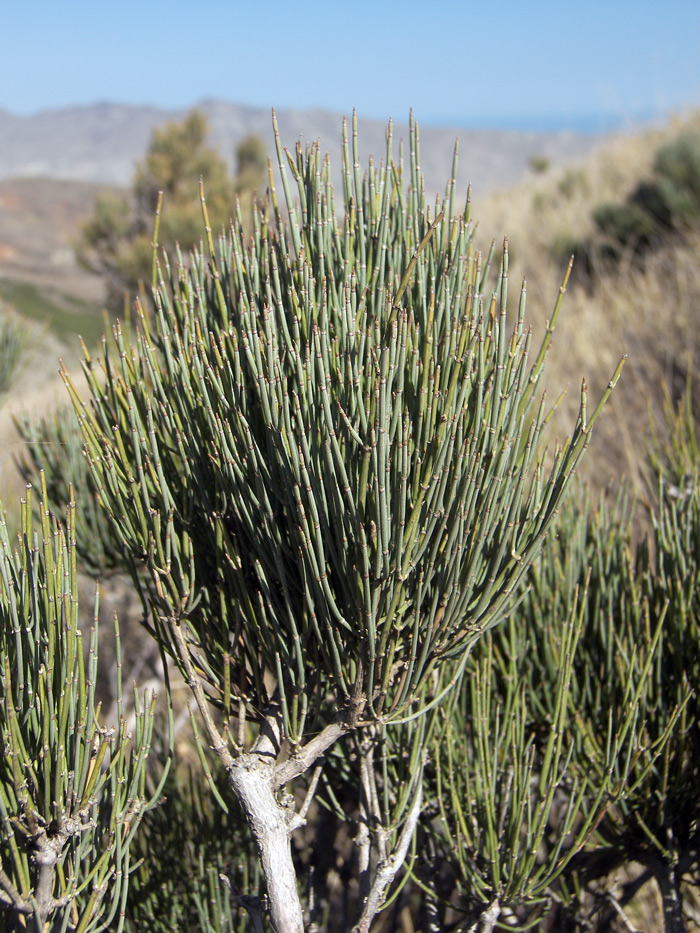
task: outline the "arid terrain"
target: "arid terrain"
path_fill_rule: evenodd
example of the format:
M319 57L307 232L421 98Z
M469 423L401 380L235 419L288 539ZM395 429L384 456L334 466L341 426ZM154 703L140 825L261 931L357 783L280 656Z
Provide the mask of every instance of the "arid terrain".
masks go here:
M75 259L73 244L81 225L90 213L99 186L51 179L16 179L0 182L0 298L3 310L19 310L30 329L28 343L13 384L0 410L0 437L3 443L0 458L0 483L3 501L14 500L21 485L13 464L19 445L11 415L24 410L42 412L62 402L66 398L58 374L59 356L77 363L79 352L78 334L87 329L92 333L99 320L103 288L101 281L80 268Z
M81 225L90 216L98 191L104 190L105 185L45 178L16 178L0 180L0 280L31 284L38 290L92 303L99 304L102 296L102 285L99 280L77 266L73 246Z
M0 110L0 133L4 141L0 157L0 300L5 311L14 309L31 323L32 333L20 371L0 413L0 436L5 442L0 485L16 485L7 450L15 450L16 439L11 420L12 413L28 409L42 410L61 403L66 397L57 375L58 356L67 359L74 372L80 358L78 334L94 344L102 327L103 282L77 264L73 247L101 189L129 184L137 160L143 156L154 128L169 119L181 119L185 113L106 104L61 111L46 111L30 117L18 117ZM421 127L421 160L427 191L441 191L451 168L455 138L460 137L459 183L465 194L470 181L477 196L532 179L536 166L552 168L580 160L601 145L601 137L571 133L537 133ZM273 155L274 143L270 113L221 102L204 102L201 107L210 121L212 142L232 162L235 145L249 133L260 134ZM337 172L340 162L342 115L323 112L282 111L277 115L282 143L291 148L300 136L306 141L320 137ZM385 124L359 118L358 136L361 158L367 160L371 151L380 159L385 152ZM408 137L408 125L397 123L394 129L394 152L397 159L400 139Z
M100 190L118 175L104 154L111 138L123 163L130 108L85 108L82 129L77 111L46 113L46 130L41 129L41 116L14 120L10 141L27 159L25 177L1 178L8 167L21 170L6 153L0 161L0 297L6 310L14 308L32 323L33 331L24 362L0 414L0 435L13 451L15 442L10 415L25 408L43 410L63 402L66 396L56 372L58 356L67 360L72 372L79 372L79 334L94 345L102 328L103 282L79 267L72 248ZM557 294L565 264L551 250L557 239L586 234L592 227L591 213L598 203L621 198L649 173L655 149L686 125L696 126L699 118L690 116L653 129L632 131L603 139L571 134L531 134L481 131L462 134L460 157L460 185L474 180L472 216L477 224L476 245L484 251L509 236L513 304L521 277L528 276L528 318L535 329L544 325ZM593 400L601 391L621 354L629 354L624 376L598 431L583 471L609 477L625 472L638 484L648 423L648 406L661 396L660 383L685 349L694 347L699 289L696 249L672 244L644 268L622 268L617 279L603 278L594 293L571 288L555 341L550 373L553 386L570 385L561 410L561 430L569 430L582 376L586 375ZM234 121L227 106L207 104L214 139L223 147L249 130L263 132L270 115L265 112L238 113ZM429 128L421 133L421 156L432 185L449 174L455 131ZM308 113L305 139L322 132L334 162L339 162L339 115ZM132 166L153 122L174 115L132 107ZM374 121L360 121L361 148L381 151L383 129ZM29 176L37 168L73 174L90 163L89 177L103 177L104 183ZM289 113L278 116L284 141L291 144L303 125L301 113ZM5 452L1 482L11 484L12 470ZM95 146L92 162L86 156L91 138ZM49 130L55 134L55 147L49 148ZM397 125L395 137L406 131Z
M694 232L682 239L670 239L641 264L630 261L601 274L591 285L571 284L554 340L549 369L552 403L564 386L569 388L553 419L555 435L570 432L579 401L582 377L588 380L592 408L623 353L628 357L622 378L597 428L580 472L599 489L625 478L641 499L647 492L645 466L652 417L660 420L666 388L677 398L685 383L685 366L698 358L698 314L700 310L700 234ZM94 344L102 326L103 282L78 266L72 248L100 190L111 183L108 177L90 181L30 176L26 171L23 176L0 180L0 311L20 313L27 321L31 335L20 368L0 410L0 495L11 516L22 484L13 462L20 449L11 415L24 410L42 414L66 403L67 398L57 372L59 356L65 360L79 383L80 361L79 333ZM521 281L527 277L528 321L540 337L555 301L566 263L554 247L559 241L588 235L593 230L592 209L604 202L620 200L653 171L653 157L658 147L684 129L700 129L698 113L656 128L582 144L547 158L544 147L532 143L527 156L509 134L493 136L492 183L475 184L471 217L478 223L475 246L486 254L493 239L497 265L504 236L508 234L511 263L509 308L516 308ZM106 586L103 607L106 620L116 607L127 630L124 644L140 646L127 655L148 667L151 658L142 652L138 616L128 585ZM629 915L641 930L661 929L660 902L649 885L629 907ZM452 154L444 136L441 146L446 178ZM87 584L84 606L91 606L91 584ZM463 171L469 174L469 152L463 159ZM621 885L627 878L622 875L610 884Z
M72 246L82 222L90 215L97 193L110 185L128 187L137 161L144 156L152 131L168 120L181 119L185 113L105 104L38 114L30 117L18 117L0 110L0 135L4 141L0 155L0 281L26 282L43 291L99 304L102 284L76 267ZM558 167L578 160L599 147L604 138L579 132L540 133L421 127L421 163L427 193L441 193L451 168L455 139L459 139L458 187L466 193L468 183L480 195L518 183L532 175L534 167ZM219 102L204 102L201 107L211 126L211 142L231 164L236 145L249 134L259 135L274 156L274 140L270 112ZM323 112L282 111L278 115L280 139L291 150L299 138L306 142L320 138L322 147L330 152L332 167L339 174L342 115ZM386 125L377 121L358 119L358 146L364 164L372 152L377 162L386 154ZM394 127L394 157L398 159L400 142L408 137L408 125L398 122Z

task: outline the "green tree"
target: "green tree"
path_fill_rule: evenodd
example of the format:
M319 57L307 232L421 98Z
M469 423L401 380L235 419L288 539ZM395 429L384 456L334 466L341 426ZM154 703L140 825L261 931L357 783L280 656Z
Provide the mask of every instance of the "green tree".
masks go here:
M194 109L182 123L170 122L155 131L145 158L136 168L131 192L127 194L108 192L98 198L93 216L84 226L76 252L82 264L106 279L109 307L117 309L123 305L126 296L149 295L153 266L154 217L162 199L158 233L159 245L174 258L177 248L185 258L201 237L200 177L204 183L211 222L216 230L228 224L233 213L234 193L243 193L261 184L260 164L264 157L264 145L255 137L250 137L239 145L239 169L235 178L231 177L224 159L207 144L208 125L205 115Z
M263 188L267 181L268 156L264 142L257 135L248 135L236 148L236 175L234 181L234 186L237 193L259 191Z

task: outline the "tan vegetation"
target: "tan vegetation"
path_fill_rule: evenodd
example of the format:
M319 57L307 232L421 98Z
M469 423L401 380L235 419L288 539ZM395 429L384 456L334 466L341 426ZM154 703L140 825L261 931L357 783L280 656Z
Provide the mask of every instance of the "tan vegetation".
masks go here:
M585 372L594 395L604 384L621 353L629 354L624 374L592 440L592 453L582 464L588 478L627 475L639 493L646 487L645 454L649 436L649 408L657 418L661 414L665 386L676 400L684 387L688 355L697 362L698 342L697 322L700 311L700 233L682 239L671 239L638 264L630 259L613 271L600 271L590 289L574 284L569 289L555 339L567 352L558 355L549 372L553 384L560 385L564 374L557 370L564 362L570 374ZM508 235L511 264L511 291L526 277L530 312L542 327L552 309L547 304L566 270L553 249L562 240L582 239L594 233L592 211L603 202L621 202L650 172L656 149L687 129L700 129L700 112L658 128L614 139L580 164L537 176L519 188L474 198L473 215L479 222L478 242L485 251L493 238L499 244ZM579 386L572 383L562 407L566 420L578 404Z

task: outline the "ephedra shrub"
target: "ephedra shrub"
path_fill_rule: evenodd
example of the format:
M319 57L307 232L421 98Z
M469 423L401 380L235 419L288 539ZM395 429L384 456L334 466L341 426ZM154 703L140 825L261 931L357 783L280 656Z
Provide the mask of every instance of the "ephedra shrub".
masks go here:
M3 751L0 763L0 930L73 930L84 933L110 928L121 931L131 870L130 847L144 813L160 797L157 785L152 796L145 792L145 778L153 725L155 696L135 697L131 731L123 712L121 684L118 677L116 714L112 722L103 715L96 694L98 663L97 610L86 653L78 620L74 508L72 501L63 526L49 514L43 485L38 524L33 520L31 486L23 503L21 532L13 546L5 521L0 521L0 739Z
M245 813L264 876L272 928L280 933L305 928L291 844L316 792L345 819L357 840L355 929L367 930L402 867L424 805L424 767L441 708L464 680L473 646L508 617L528 569L538 554L618 372L590 414L585 385L571 435L543 461L539 452L548 410L539 388L566 284L565 279L541 343L535 346L525 320L525 289L509 308L507 246L497 275L475 247L468 202L459 204L453 175L434 207L427 202L420 172L418 128L411 124L409 162L395 158L390 125L385 159L361 172L355 125L342 136L342 194L332 188L330 163L316 143L290 154L277 142L281 197L271 172L267 197L253 207L252 236L238 212L229 230L214 238L202 196L206 248L175 267L163 258L154 283L154 314L142 308L135 333L116 325L100 359L84 358L90 398L84 402L67 372L64 376L80 423L94 491L105 518L111 553L119 553L143 600L145 627L177 664L195 699L208 745L227 773L229 787ZM259 926L265 902L235 895ZM345 808L333 793L341 784L355 794L354 805Z

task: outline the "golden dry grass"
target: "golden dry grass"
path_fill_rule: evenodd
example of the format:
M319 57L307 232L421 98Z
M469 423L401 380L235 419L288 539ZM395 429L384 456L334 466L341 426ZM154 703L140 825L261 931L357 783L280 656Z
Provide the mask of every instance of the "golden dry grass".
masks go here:
M657 421L661 416L664 384L676 398L683 387L688 358L696 359L700 345L697 326L700 309L700 234L670 242L647 257L642 265L629 260L614 272L600 273L590 290L575 284L569 287L548 365L548 382L554 399L565 385L569 386L567 396L553 422L559 432L570 431L578 404L581 379L586 376L592 402L600 395L621 355L628 356L621 380L603 416L582 467L584 475L599 486L624 473L638 493L645 489L650 408ZM527 276L528 318L538 336L549 316L565 269L563 261L553 258L553 245L560 240L582 240L593 232L592 210L601 203L622 201L642 179L650 176L656 149L686 129L700 130L700 111L660 128L613 139L581 164L538 176L519 188L474 198L472 215L479 223L476 242L484 252L493 238L499 244L507 233L509 243L511 296Z

